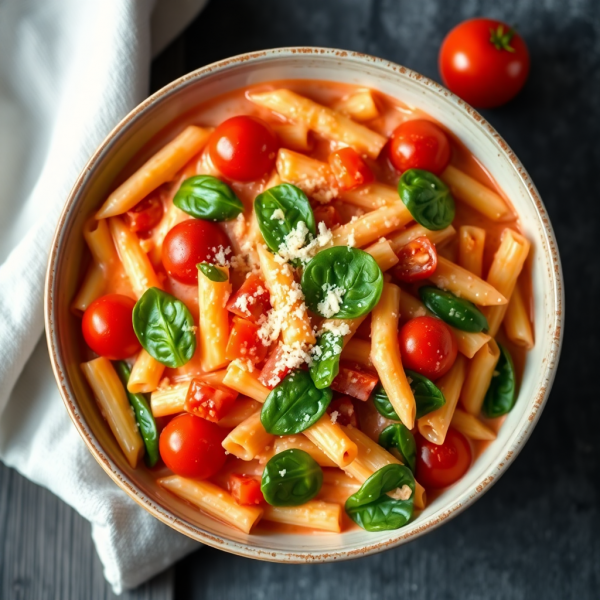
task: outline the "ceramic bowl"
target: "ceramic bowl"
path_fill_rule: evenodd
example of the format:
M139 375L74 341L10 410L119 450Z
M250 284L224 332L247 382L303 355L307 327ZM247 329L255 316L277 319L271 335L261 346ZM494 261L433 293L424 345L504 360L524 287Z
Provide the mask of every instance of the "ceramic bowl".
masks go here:
M371 56L330 49L310 48L288 48L247 54L206 66L175 81L143 102L110 133L86 166L67 199L51 249L46 286L46 332L55 375L68 412L92 454L115 483L152 515L184 534L212 546L248 557L284 562L330 561L364 555L400 545L433 529L471 505L500 477L523 447L536 424L547 399L556 372L562 337L563 306L562 273L555 238L544 206L525 169L500 135L474 110L443 87L406 68ZM511 200L520 217L523 229L533 246L532 276L535 295L535 347L529 354L518 399L497 436L461 480L434 500L419 516L401 530L374 533L356 530L341 534L311 535L260 533L247 535L210 519L159 487L146 469L131 470L101 415L78 367L83 355L79 321L68 310L80 277L80 264L84 249L81 231L85 219L95 211L113 187L113 182L128 162L140 164L158 149L160 134L176 126L177 119L195 106L214 97L251 84L283 79L312 79L363 85L374 88L411 106L418 107L452 130L481 162Z

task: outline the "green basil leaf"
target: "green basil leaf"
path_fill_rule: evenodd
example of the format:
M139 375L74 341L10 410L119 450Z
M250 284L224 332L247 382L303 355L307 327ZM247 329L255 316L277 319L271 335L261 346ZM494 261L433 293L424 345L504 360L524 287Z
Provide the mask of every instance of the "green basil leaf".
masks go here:
M346 513L356 523L365 530L374 532L398 529L408 523L413 513L415 482L414 477L407 466L395 464L388 464L377 471L367 479L358 491L347 499L345 506ZM411 491L410 499L404 500L396 499L386 494L401 487L407 485Z
M184 303L167 293L157 288L149 288L138 300L133 310L133 328L143 348L155 359L170 368L176 368L184 365L192 358L196 347L196 337L194 331L194 322L190 312Z
M146 452L144 458L148 467L153 468L158 461L159 457L159 436L157 426L146 397L142 394L134 394L126 390L130 375L130 369L126 362L122 361L117 361L113 363L118 374L124 386L130 404L134 411L136 422L143 440Z
M443 229L451 224L455 215L455 203L449 189L444 182L431 172L419 169L409 169L403 173L399 181L398 190L401 199L415 220L426 229L433 230L439 230Z
M343 344L343 337L330 331L325 331L319 337L317 344L312 351L313 361L310 368L310 375L316 387L320 389L329 387L339 372L339 365Z
M224 282L228 280L228 275L220 269L214 265L206 262L198 263L197 267L208 279L214 282Z
M244 206L229 186L214 176L208 175L197 175L187 179L182 183L173 200L174 205L195 218L216 221L223 221L235 219L244 210Z
M381 433L378 442L384 449L396 448L402 457L402 462L411 469L414 474L416 466L416 444L414 436L410 430L406 426L401 423L395 423L385 428Z
M308 372L300 370L296 370L291 373L277 386L269 393L261 411L261 422L267 432L276 435L287 435L300 433L315 423L325 412L332 398L332 391L328 389L319 390L315 386Z
M314 215L306 194L294 185L284 183L268 189L256 197L254 204L254 208L260 230L267 245L272 252L278 253L281 245L285 243L285 239L292 231L297 229L300 222L304 223L308 231L307 243L316 236L316 225Z
M508 413L514 406L516 399L516 375L512 357L506 348L499 344L500 352L500 357L490 384L485 396L482 409L484 416L491 418L499 417Z
M471 302L456 296L450 292L442 290L433 286L424 286L419 289L419 294L423 302L430 311L445 322L454 327L461 330L473 333L477 333L488 329L488 323L486 318L480 310Z
M445 399L440 389L429 379L413 371L407 369L406 374L410 381L410 386L415 398L416 408L416 418L418 419L435 410L441 407L445 404ZM372 393L371 398L377 411L383 416L388 419L396 421L400 421L399 417L395 411L382 385L379 383Z
M316 496L320 491L323 480L323 473L321 468L317 463L307 452L297 449L289 449L275 455L268 462L263 472L261 486L261 490L266 501L273 506L296 506L304 504Z
M323 317L330 318L350 319L359 317L370 312L379 301L383 287L383 275L374 258L362 250L345 246L337 246L319 252L305 267L301 280L301 285L308 308Z

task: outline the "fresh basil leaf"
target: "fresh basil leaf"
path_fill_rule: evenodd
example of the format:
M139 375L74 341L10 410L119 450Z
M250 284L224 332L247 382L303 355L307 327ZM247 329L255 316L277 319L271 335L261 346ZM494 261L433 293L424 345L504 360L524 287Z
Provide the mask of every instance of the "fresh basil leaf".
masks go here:
M131 372L129 367L125 361L117 361L113 363L118 374L124 386L130 404L134 411L136 422L143 440L146 452L144 458L148 467L153 468L158 461L159 457L159 438L157 426L146 397L142 394L133 394L127 390L127 386Z
M317 344L313 349L312 353L313 361L310 368L310 374L316 388L321 389L329 387L339 372L339 365L343 342L343 337L330 331L325 331L319 336Z
M516 399L516 375L513 361L511 356L507 349L498 343L500 350L500 357L490 384L485 396L482 409L484 416L491 418L499 417L506 414L511 411L514 406Z
M397 529L406 525L412 516L413 512L415 485L415 480L409 468L403 465L393 464L388 464L377 471L367 479L358 491L347 499L345 509L349 517L362 528L371 532L376 532ZM411 494L407 500L396 499L386 494L404 486L409 486Z
M273 506L296 506L304 504L316 496L320 491L323 480L323 473L321 468L317 463L307 452L297 449L289 449L275 455L268 462L263 472L261 486L261 490L267 503Z
M208 279L214 282L224 282L228 280L228 275L223 271L214 265L206 262L198 263L197 267Z
M332 398L332 391L328 389L319 390L315 386L308 372L300 370L296 370L291 373L277 386L269 393L261 411L261 422L267 432L276 435L287 435L300 433L315 423L325 412Z
M477 333L488 329L488 323L486 318L480 310L471 302L458 297L450 292L442 290L433 286L424 286L419 289L419 294L423 302L430 311L445 322L454 327L461 330L473 333Z
M426 229L433 230L439 230L443 229L451 224L455 215L455 203L449 189L444 182L431 172L419 169L409 169L403 173L399 181L398 190L401 199L415 220Z
M376 409L381 415L388 419L396 421L400 421L400 419L392 405L386 392L382 385L378 384L373 391L371 395L371 398Z
M138 300L133 310L133 328L143 348L155 359L170 368L176 368L184 365L192 358L196 347L196 337L194 331L194 322L190 312L183 302L158 288L149 288Z
M413 434L406 426L401 423L395 423L385 428L380 434L378 442L384 449L396 448L402 457L402 462L410 468L414 474L416 466L416 442Z
M350 319L359 317L370 312L379 301L383 287L383 275L374 258L363 250L341 246L337 246L319 252L306 266L302 275L301 284L307 306L314 312L326 318Z
M285 238L294 230L298 229L299 222L303 222L306 226L309 240L305 238L306 243L310 242L316 235L316 225L313 212L307 197L301 189L286 182L268 189L257 196L254 202L254 208L260 231L267 245L272 252L278 253L281 245L285 243Z
M214 176L208 175L197 175L187 179L182 183L173 200L174 205L195 218L216 221L223 221L235 219L244 209L243 205L229 186Z

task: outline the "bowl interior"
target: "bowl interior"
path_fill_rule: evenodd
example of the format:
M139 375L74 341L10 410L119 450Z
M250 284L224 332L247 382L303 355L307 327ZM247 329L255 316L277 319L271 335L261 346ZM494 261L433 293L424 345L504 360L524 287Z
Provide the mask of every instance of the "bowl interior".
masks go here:
M562 298L560 265L554 239L543 205L525 171L505 143L480 116L442 87L404 68L374 58L331 50L287 49L247 55L201 69L168 86L140 106L116 128L99 149L75 186L59 225L50 260L47 287L47 331L57 379L70 414L96 458L114 480L149 511L182 532L208 544L257 558L288 561L330 560L369 552L400 543L433 527L465 507L496 479L523 445L536 422L552 382L560 348ZM180 117L202 102L247 85L281 79L325 80L372 87L423 110L453 131L491 174L517 209L524 232L533 244L532 278L535 295L535 349L529 354L517 404L505 422L497 439L483 452L466 476L434 501L409 525L397 531L378 533L353 531L339 535L274 535L262 530L249 536L210 519L157 486L152 475L144 469L130 469L100 413L79 368L83 353L79 322L68 309L79 283L81 262L85 254L81 232L84 221L96 209L123 176L123 165L135 168L161 147L165 136L174 135L185 126Z

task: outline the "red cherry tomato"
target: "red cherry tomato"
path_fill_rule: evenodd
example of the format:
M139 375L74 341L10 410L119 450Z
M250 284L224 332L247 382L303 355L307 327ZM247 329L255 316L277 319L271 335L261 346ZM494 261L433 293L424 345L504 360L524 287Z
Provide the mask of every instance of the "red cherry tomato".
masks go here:
M345 395L347 395L362 401L367 401L378 382L379 378L371 373L363 371L358 368L350 368L355 365L342 364L339 368L339 373L334 379L331 384L331 389Z
M229 491L239 505L258 505L264 503L264 497L261 490L261 481L249 475L231 473L227 482L227 486Z
M427 170L437 175L441 174L449 163L451 152L448 137L442 129L431 121L423 119L416 119L406 121L397 127L392 134L390 142L389 155L391 161L395 168L402 172L413 168Z
M141 201L125 214L125 219L131 231L136 232L146 232L152 229L159 223L163 216L164 209L160 197L159 192L155 191Z
M110 294L101 297L90 304L84 313L82 323L82 332L87 345L96 353L111 360L119 360L129 357L138 352L141 347L133 329L132 320L132 312L136 302L127 296L116 294Z
M249 320L234 316L232 321L232 325L226 350L226 359L232 361L237 359L244 360L249 360L256 364L261 363L265 358L269 349L258 336L259 326Z
M448 326L441 320L434 317L424 316L409 320L401 329L399 333L399 341L403 365L408 369L412 370L430 379L435 380L447 373L454 364L457 354L457 346L454 335Z
M241 317L256 323L271 309L270 294L267 289L264 281L259 275L252 273L246 278L241 286L236 293L231 296L226 306L227 310Z
M228 388L225 389L210 385L195 377L191 382L187 393L184 405L184 410L209 421L216 422L226 416L233 406L238 395L238 393Z
M333 173L339 185L342 190L350 190L361 185L374 181L374 175L364 160L353 148L346 147L329 154L329 163Z
M468 470L472 461L472 454L470 445L464 435L449 427L443 444L437 445L419 435L416 436L417 448L416 479L427 489L448 487L460 479Z
M497 20L482 18L476 18L461 23L448 34L442 45L439 56L439 69L444 83L449 89L471 105L478 108L490 108L499 106L511 100L522 88L528 76L530 65L530 59L526 45L521 36L507 25Z
M201 262L215 263L215 254L225 253L230 246L230 242L226 234L214 223L198 219L191 219L178 224L172 228L165 237L163 245L162 261L167 273L179 282L192 285L197 283L198 279L197 264ZM224 256L229 256L229 252Z
M204 479L215 475L224 465L226 458L225 450L221 444L227 434L226 430L213 423L192 414L182 414L173 419L163 430L160 436L159 445L160 454L167 467L176 474L185 477Z
M262 177L273 168L279 146L277 138L267 123L258 118L249 116L236 116L225 121L219 125L211 135L208 144L208 150L213 163L216 167L226 178L241 182L252 181Z
M413 240L401 248L397 255L400 261L393 271L394 276L401 281L409 283L428 278L431 274L435 272L437 265L437 252L433 243L427 237L423 236Z

